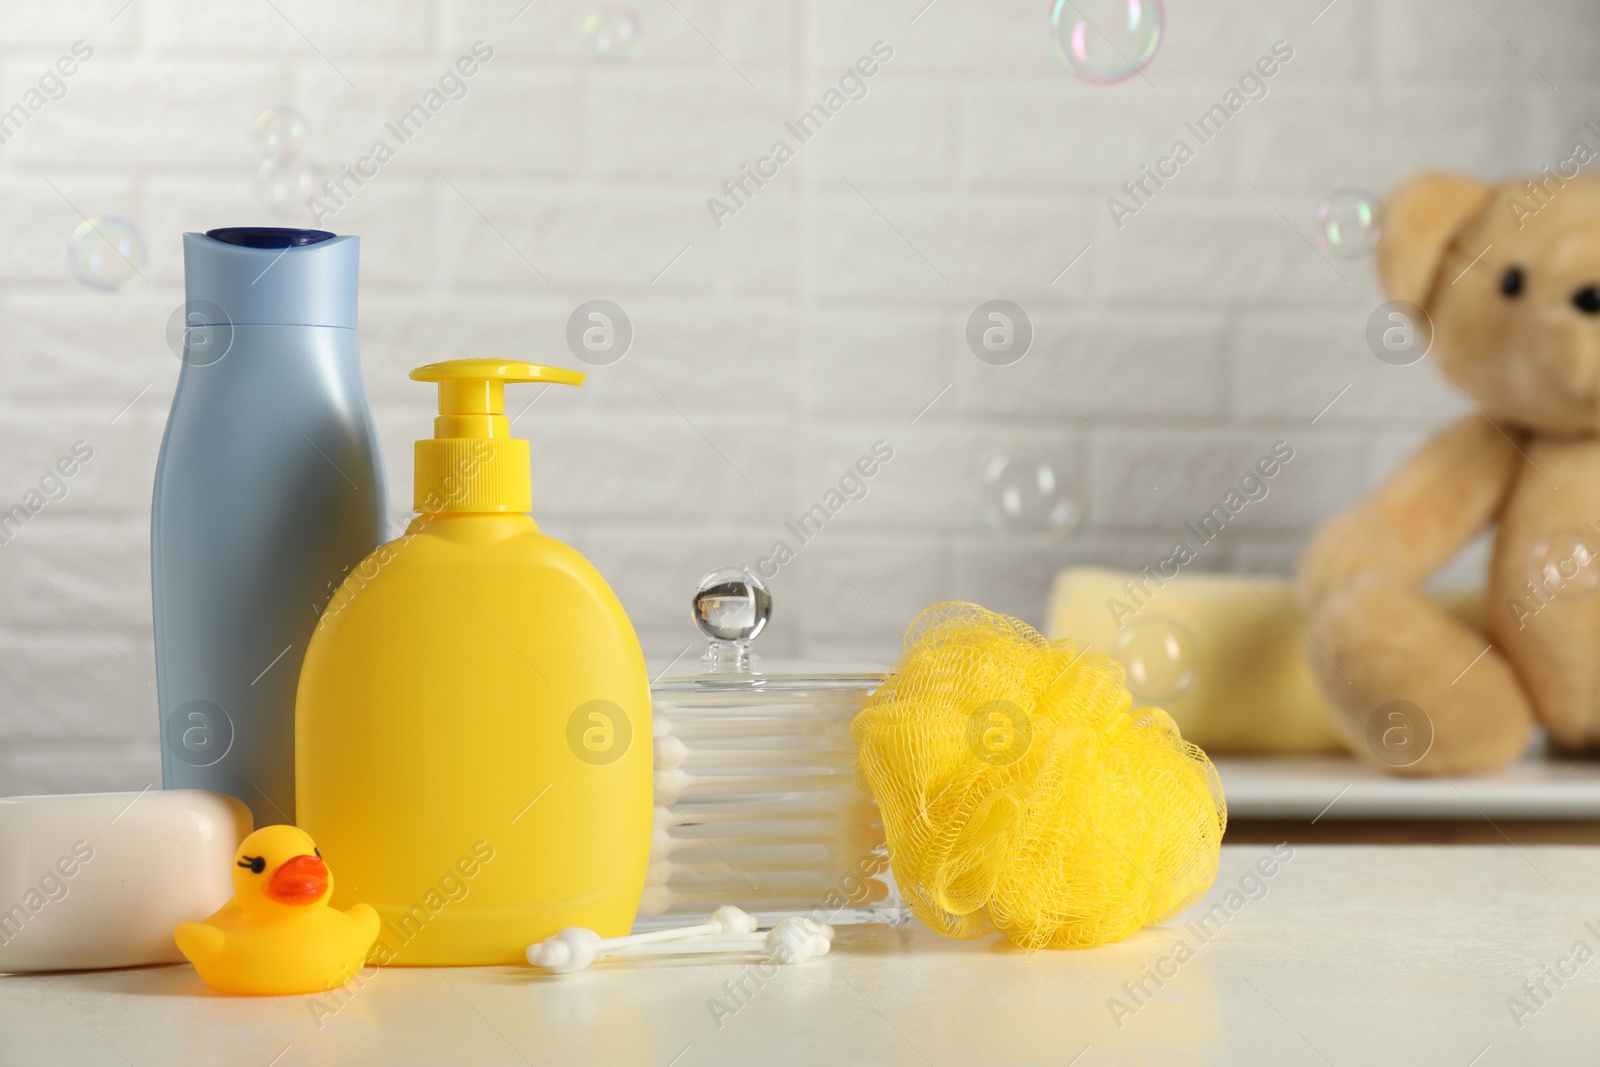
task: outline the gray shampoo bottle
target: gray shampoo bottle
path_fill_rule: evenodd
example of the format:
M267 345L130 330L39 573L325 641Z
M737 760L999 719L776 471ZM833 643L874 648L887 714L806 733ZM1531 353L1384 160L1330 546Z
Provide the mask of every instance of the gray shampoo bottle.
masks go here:
M346 572L385 539L386 491L378 441L363 385L356 338L358 238L311 230L246 227L184 234L186 296L183 362L158 461L151 514L154 628L164 787L206 789L234 796L252 809L256 826L295 821L294 754L295 697L300 666L320 612Z

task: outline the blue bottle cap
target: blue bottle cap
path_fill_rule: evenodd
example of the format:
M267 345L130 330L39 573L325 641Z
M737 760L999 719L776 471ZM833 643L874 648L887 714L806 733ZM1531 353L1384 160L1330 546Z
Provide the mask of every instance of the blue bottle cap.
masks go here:
M356 329L359 237L316 230L264 227L234 227L184 234L187 325L297 325Z

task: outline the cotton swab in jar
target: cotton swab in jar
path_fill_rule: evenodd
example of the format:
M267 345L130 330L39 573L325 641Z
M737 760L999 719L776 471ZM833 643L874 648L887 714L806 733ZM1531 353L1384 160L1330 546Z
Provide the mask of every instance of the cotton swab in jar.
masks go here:
M795 871L820 871L828 878L834 870L861 869L867 862L882 870L880 847L869 834L842 830L832 832L811 828L787 836L769 824L745 828L726 823L682 827L678 833L660 832L653 834L649 858L653 864L665 861L684 865L680 870L724 870L753 872L780 863L790 864ZM755 840L745 834L760 835L767 834Z
M829 794L844 798L856 791L853 776L844 772L789 776L776 774L728 775L691 775L678 767L655 772L655 788L667 803L675 803L685 795L708 796L786 793Z
M703 765L720 766L763 766L796 764L809 766L850 767L851 753L846 749L830 750L813 747L798 749L792 747L767 749L750 746L731 748L691 747L682 737L671 735L656 739L654 749L656 769Z
M814 797L785 794L781 796L748 796L734 803L724 798L706 798L694 796L656 805L654 822L658 828L690 824L698 825L788 821L838 825L840 817L839 811L818 810Z
M736 851L765 854L780 851L787 854L803 849L810 851L829 851L840 835L836 832L819 830L807 832L796 831L787 836L780 836L769 829L766 833L745 832L736 834L723 833L681 837L664 830L657 830L652 835L652 857L664 858L673 853L694 849L714 849L725 855ZM724 829L725 825L713 829Z

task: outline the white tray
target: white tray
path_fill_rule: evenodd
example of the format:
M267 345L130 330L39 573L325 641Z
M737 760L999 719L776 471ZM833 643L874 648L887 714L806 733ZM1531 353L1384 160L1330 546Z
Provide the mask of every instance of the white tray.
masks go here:
M1415 779L1390 776L1345 757L1284 758L1219 758L1214 761L1223 782L1230 820L1243 819L1574 819L1600 819L1600 762L1552 761L1537 754L1493 774L1461 778Z

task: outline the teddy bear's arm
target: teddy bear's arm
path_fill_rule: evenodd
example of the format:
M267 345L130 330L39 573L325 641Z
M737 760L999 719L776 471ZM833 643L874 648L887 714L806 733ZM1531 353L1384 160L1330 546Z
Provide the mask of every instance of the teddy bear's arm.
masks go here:
M1302 601L1311 609L1334 590L1358 580L1377 579L1413 586L1420 584L1451 559L1499 514L1519 467L1520 456L1513 442L1484 417L1474 414L1456 422L1431 439L1363 505L1328 522L1314 538L1303 559L1297 580Z
M1299 569L1299 593L1307 611L1308 658L1322 691L1334 708L1333 723L1355 755L1377 762L1368 740L1369 720L1390 700L1406 700L1420 708L1432 733L1432 745L1421 760L1397 770L1411 774L1453 774L1494 767L1511 760L1525 748L1532 722L1532 704L1512 667L1483 634L1446 613L1420 590L1420 585L1498 515L1521 466L1516 444L1480 415L1453 424L1430 441L1364 505L1329 522L1315 537Z

